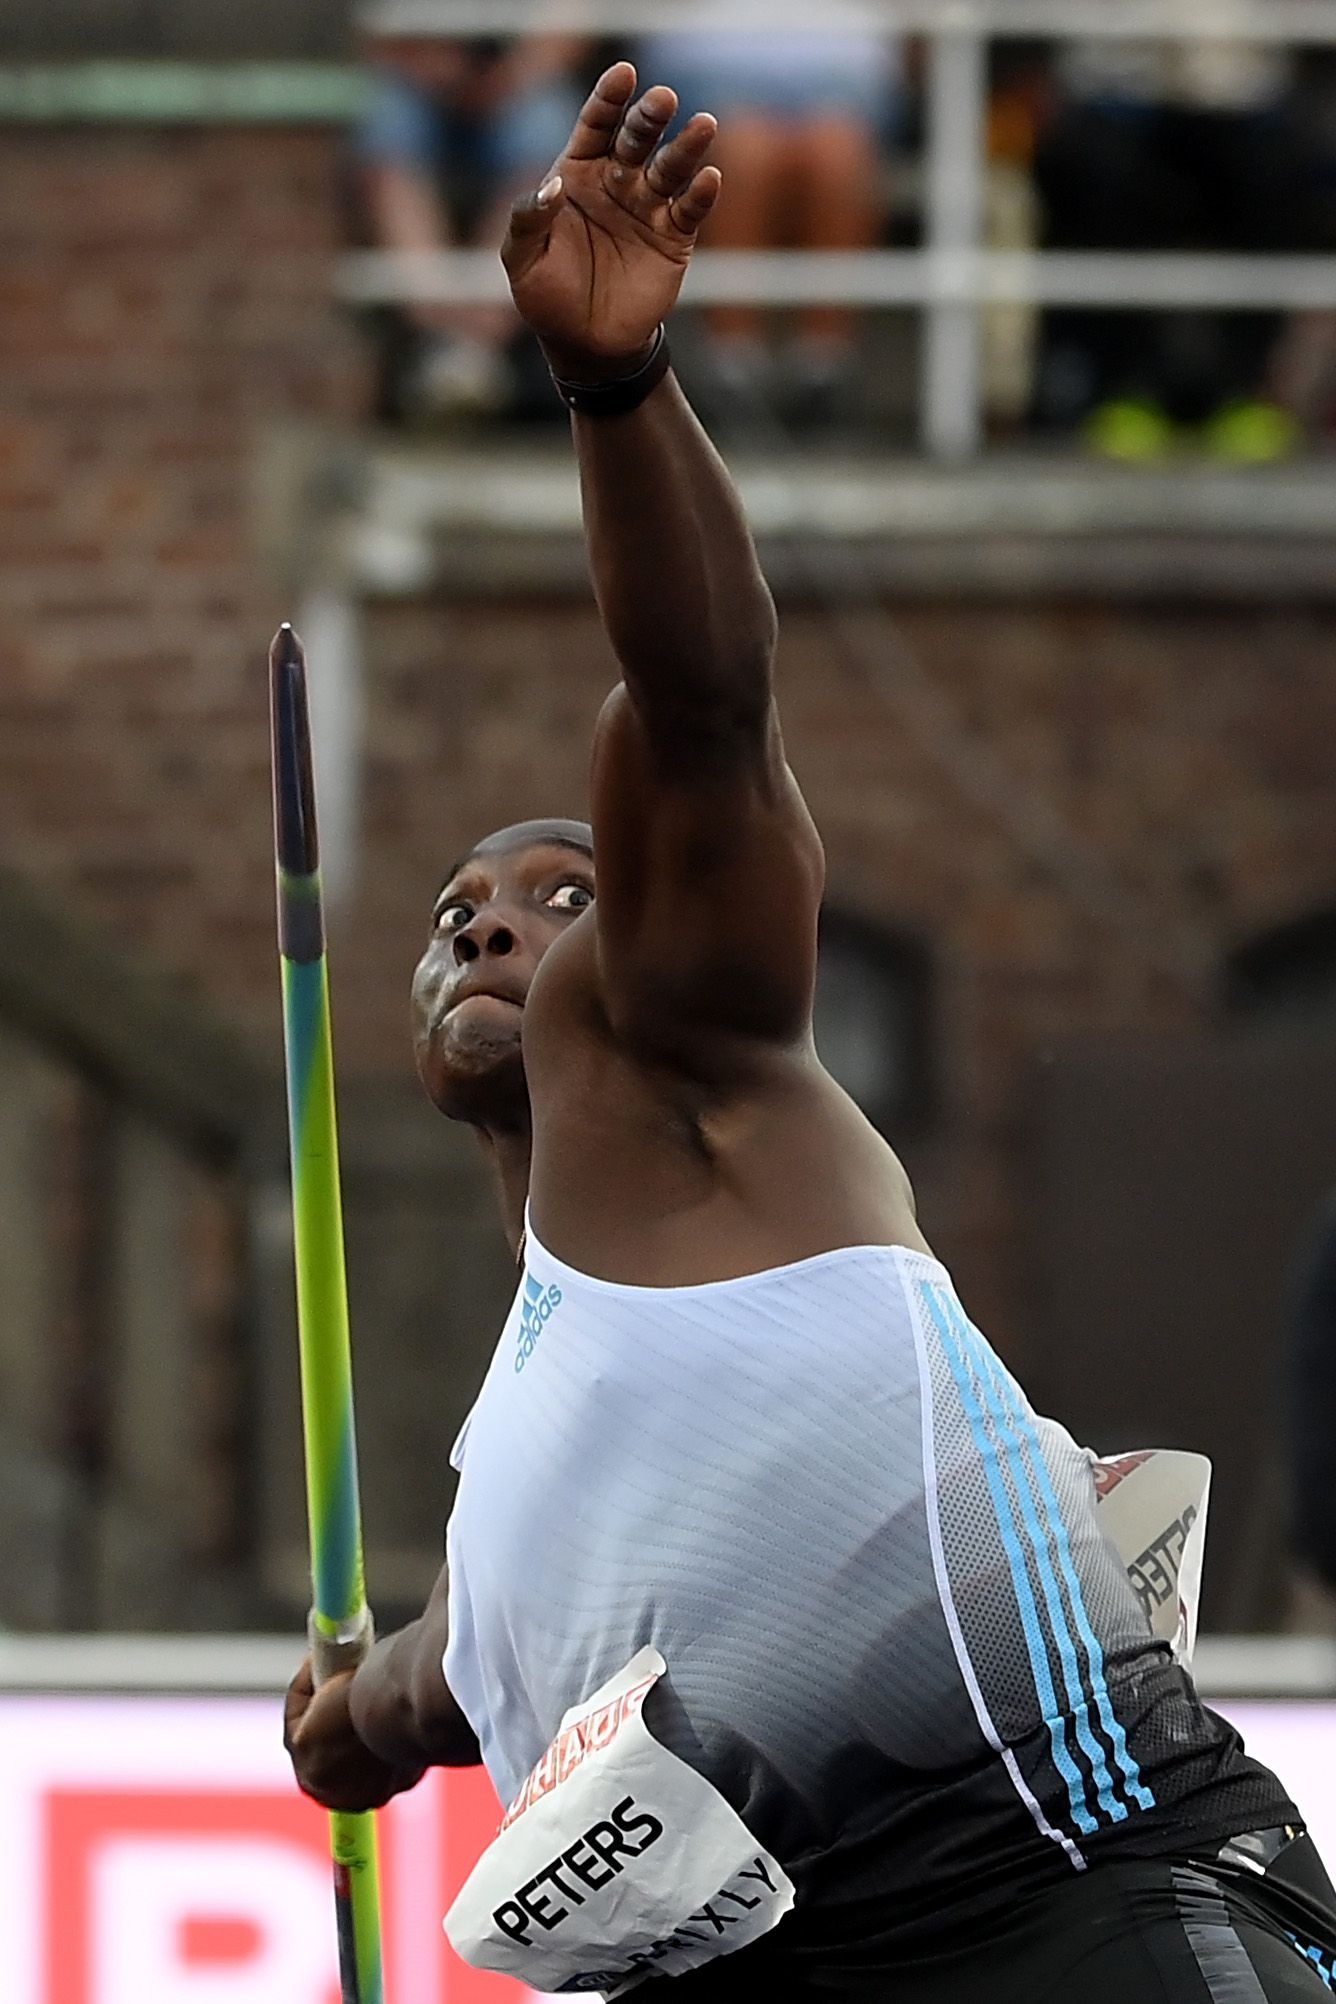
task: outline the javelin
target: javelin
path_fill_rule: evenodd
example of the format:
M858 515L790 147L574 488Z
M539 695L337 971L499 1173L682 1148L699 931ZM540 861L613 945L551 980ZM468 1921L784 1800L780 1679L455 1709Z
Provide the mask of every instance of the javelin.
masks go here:
M282 625L269 651L275 840L306 1476L313 1591L309 1633L316 1684L357 1665L372 1647L373 1627L365 1593L327 973L304 652L290 624ZM330 1822L342 2004L384 2004L376 1838L374 1815L332 1812Z

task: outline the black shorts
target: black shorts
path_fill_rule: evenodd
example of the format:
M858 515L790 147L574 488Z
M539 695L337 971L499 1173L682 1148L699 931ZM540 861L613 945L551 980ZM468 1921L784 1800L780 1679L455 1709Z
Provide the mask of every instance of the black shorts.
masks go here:
M1311 1840L1301 1835L1284 1847L1262 1876L1212 1859L1110 1860L1018 1904L981 1941L976 1931L967 1946L905 1961L877 1976L810 1968L763 1942L739 1955L732 1970L726 1957L693 1976L647 1983L634 1996L660 2004L798 2004L843 1998L850 2004L1102 2004L1331 2004L1336 1992L1336 1896Z

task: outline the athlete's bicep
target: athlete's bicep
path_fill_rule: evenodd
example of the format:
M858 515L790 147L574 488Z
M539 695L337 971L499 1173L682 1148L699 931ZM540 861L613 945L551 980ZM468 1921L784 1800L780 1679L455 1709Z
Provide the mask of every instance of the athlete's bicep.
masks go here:
M596 735L591 789L598 879L596 904L601 991L618 1032L665 1048L711 1030L781 1042L800 1036L810 1022L815 976L817 919L824 880L824 861L818 835L786 760L774 707L760 721L720 719L667 745L653 740L624 686L605 703Z

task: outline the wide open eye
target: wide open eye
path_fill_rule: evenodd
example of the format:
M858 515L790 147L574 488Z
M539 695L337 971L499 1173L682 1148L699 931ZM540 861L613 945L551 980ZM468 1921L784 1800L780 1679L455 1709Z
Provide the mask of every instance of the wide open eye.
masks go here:
M457 931L470 922L474 915L474 909L469 903L462 901L455 901L441 907L436 914L434 924L437 931L452 932Z
M560 885L546 901L549 907L566 912L577 912L588 908L594 901L593 892L584 883L572 882Z

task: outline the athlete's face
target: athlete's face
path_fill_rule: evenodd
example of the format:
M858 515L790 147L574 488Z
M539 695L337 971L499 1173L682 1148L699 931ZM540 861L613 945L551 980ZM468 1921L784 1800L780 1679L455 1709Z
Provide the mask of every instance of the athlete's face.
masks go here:
M415 1052L420 1077L434 1103L449 1116L484 1124L513 1117L527 1108L521 1041L522 1016L533 976L547 948L594 900L594 876L590 830L582 823L555 821L522 824L486 839L454 869L434 904L430 939L414 976L412 996Z

